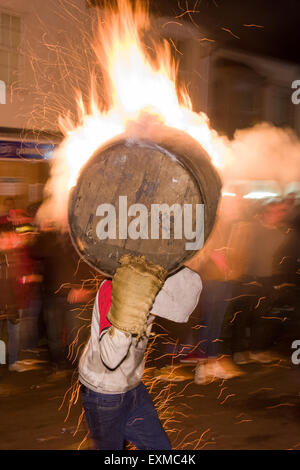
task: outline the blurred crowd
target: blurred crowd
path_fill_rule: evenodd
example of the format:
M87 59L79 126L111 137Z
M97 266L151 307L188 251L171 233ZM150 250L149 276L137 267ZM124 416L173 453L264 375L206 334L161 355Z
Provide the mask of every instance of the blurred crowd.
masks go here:
M84 315L80 316L94 296L94 289L89 280L93 281L93 274L86 263L82 262L72 245L68 232L58 231L50 220L38 226L35 218L39 205L33 205L24 210L17 208L15 199L8 197L4 200L5 211L0 218L0 339L5 340L7 357L3 362L7 362L10 371L22 372L34 368L40 357L40 353L46 350L55 374L59 375L69 370L77 360L78 353L89 332L89 325L84 320Z
M195 364L195 383L205 385L216 378L225 379L243 374L242 365L252 362L267 364L279 359L276 346L284 334L286 328L294 324L300 333L300 246L299 242L300 220L300 203L292 192L286 198L277 200L250 200L239 196L222 198L214 229L203 249L186 265L199 273L203 284L203 288L199 303L188 324L183 325L160 319L155 321L154 332L158 337L150 357L153 361L156 376L164 380L186 380L176 370L176 364ZM0 337L7 346L7 363L10 371L22 372L33 368L40 357L40 352L46 350L55 376L63 374L76 364L89 333L91 310L97 287L96 272L81 260L73 246L68 233L56 229L54 222L49 220L38 226L36 222L37 205L29 206L26 211L18 208L13 198L5 198L5 211L0 218Z
M288 336L287 332L295 334L294 339L298 339L300 332L300 204L293 192L284 198L256 200L246 199L239 195L223 197L214 229L204 248L186 265L200 274L203 284L199 304L187 325L180 325L164 320L157 320L156 330L162 338L156 350L154 363L158 369L156 376L164 380L186 380L181 374L179 364L195 364L195 383L205 384L217 379L225 379L245 374L241 366L252 362L268 364L280 359L280 354L291 354L291 343L285 351L280 351L280 345L284 336Z

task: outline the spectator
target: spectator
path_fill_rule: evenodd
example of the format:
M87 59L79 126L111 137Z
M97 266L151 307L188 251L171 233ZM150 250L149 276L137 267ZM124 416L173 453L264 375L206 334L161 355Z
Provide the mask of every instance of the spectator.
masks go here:
M23 241L10 224L5 225L3 224L1 228L0 237L0 277L1 281L0 298L1 317L5 319L7 324L8 340L8 363L10 371L22 372L28 369L18 361L20 333L20 318L21 312L18 293L18 256L17 251L22 248Z
M237 364L244 364L251 362L269 363L277 359L269 350L274 340L274 333L270 317L277 297L277 293L274 287L278 282L278 278L280 262L279 257L279 250L283 243L286 236L283 225L286 214L286 206L279 202L273 202L264 206L259 214L252 221L239 223L233 227L230 242L230 252L232 265L236 267L236 281L232 301L226 316L231 318L232 332L232 342L233 358Z
M64 375L69 366L67 359L68 352L67 348L75 339L80 323L76 317L75 308L87 302L92 294L92 290L85 287L81 282L92 277L91 270L78 256L72 244L68 233L61 233L55 230L55 225L51 223L46 223L43 227L37 243L33 248L32 254L34 258L42 263L43 279L44 279L42 292L44 319L45 323L50 357L56 376Z

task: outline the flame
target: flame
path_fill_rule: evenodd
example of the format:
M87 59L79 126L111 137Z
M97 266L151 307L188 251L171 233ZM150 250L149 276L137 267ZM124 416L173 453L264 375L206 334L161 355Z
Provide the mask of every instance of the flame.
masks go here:
M116 9L108 8L99 17L96 37L93 46L104 81L105 96L101 100L96 91L97 83L95 76L91 78L92 83L88 110L79 91L76 98L77 103L78 119L76 123L68 116L60 117L59 124L65 138L56 152L51 181L46 189L54 202L56 219L59 209L64 205L62 200L76 183L80 170L98 148L112 138L126 131L131 122L137 122L146 114L155 118L166 125L186 132L201 144L211 157L215 166L220 166L224 157L224 147L220 153L218 134L210 128L207 116L203 113L196 113L192 111L191 99L185 89L178 89L177 82L178 67L172 56L170 44L167 40L152 39L151 46L146 47L143 39L150 26L149 14L142 2L137 2L134 7L126 0L118 0Z

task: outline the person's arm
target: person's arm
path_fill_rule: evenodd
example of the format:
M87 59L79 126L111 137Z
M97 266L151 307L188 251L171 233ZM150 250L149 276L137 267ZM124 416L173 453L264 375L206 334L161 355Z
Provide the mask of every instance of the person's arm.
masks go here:
M94 292L92 289L88 289L81 287L77 288L71 288L69 292L67 297L68 303L73 304L81 303L85 303L89 302L92 298Z
M116 328L112 326L100 336L100 352L101 358L106 367L112 370L116 369L126 357L131 343L131 335L129 334L127 335L121 331Z
M90 301L95 294L95 290L91 286L91 279L93 279L93 271L91 267L85 262L82 259L77 253L74 248L68 235L65 241L65 246L66 254L68 257L69 266L69 270L67 271L66 282L69 282L70 286L70 290L68 294L68 302L71 304L86 303Z
M102 360L106 367L112 370L116 369L125 358L127 356L131 341L131 335L123 332L112 326L107 317L111 303L111 281L104 281L101 285L95 300L93 314L94 319L92 328L94 328L93 334L98 336L100 355Z
M186 323L198 304L202 288L202 283L199 274L188 268L184 268L172 276L167 279L164 285L156 297L150 313L179 323Z

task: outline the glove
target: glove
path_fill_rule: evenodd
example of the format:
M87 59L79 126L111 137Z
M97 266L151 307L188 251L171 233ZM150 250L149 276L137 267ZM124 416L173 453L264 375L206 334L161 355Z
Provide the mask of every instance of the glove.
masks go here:
M126 333L137 335L137 341L146 333L147 319L148 315L157 294L163 285L167 275L167 271L159 265L155 265L147 261L144 257L140 257L125 255L119 261L121 265L117 269L112 281L112 288L111 307L107 317L110 322L113 326Z

